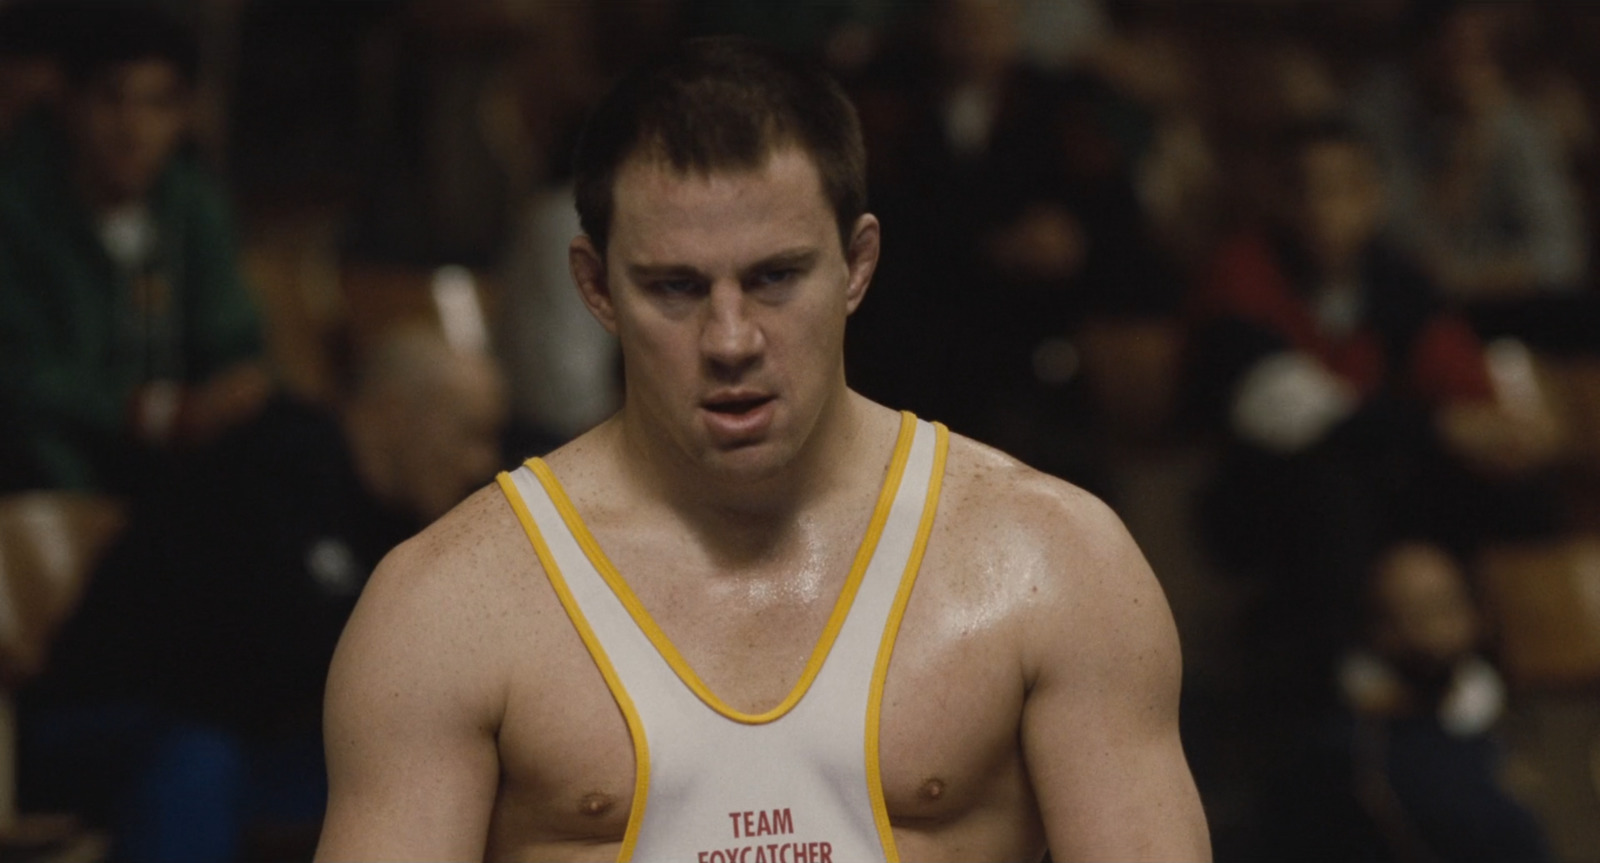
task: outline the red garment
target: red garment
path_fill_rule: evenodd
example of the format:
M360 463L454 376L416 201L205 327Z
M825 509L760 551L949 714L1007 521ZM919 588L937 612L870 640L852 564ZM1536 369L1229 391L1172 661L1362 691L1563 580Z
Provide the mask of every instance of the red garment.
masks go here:
M1365 398L1398 373L1403 374L1405 388L1431 404L1491 398L1492 391L1482 344L1465 322L1445 314L1437 315L1416 332L1408 369L1391 369L1383 341L1368 323L1346 336L1335 338L1319 331L1311 304L1295 290L1268 242L1258 235L1246 234L1222 246L1198 303L1201 320L1227 316L1251 322L1281 336L1292 348L1317 358L1326 368L1351 384Z

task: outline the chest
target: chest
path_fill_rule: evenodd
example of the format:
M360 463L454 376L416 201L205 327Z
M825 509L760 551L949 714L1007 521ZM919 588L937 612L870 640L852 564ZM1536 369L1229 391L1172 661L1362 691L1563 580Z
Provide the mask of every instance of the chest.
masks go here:
M973 629L948 607L934 585L907 608L883 686L879 745L882 789L893 824L931 825L956 820L972 810L1025 792L1016 735L1024 690L1001 629ZM553 632L541 654L540 682L512 696L500 734L503 780L496 826L497 844L520 845L539 834L621 839L634 801L636 769L633 741L623 714L576 632ZM737 709L756 711L781 701L803 673L807 656L793 657L773 645L794 642L778 635L805 629L801 642L809 652L826 622L828 607L818 615L809 603L797 600L739 612L720 622L699 620L723 628L723 647L747 641L750 650L702 650L700 672L711 691ZM833 727L855 729L856 741L842 748L861 753L866 742L866 715L837 717ZM552 688L568 693L557 703L533 695ZM730 721L705 707L699 721L722 724Z

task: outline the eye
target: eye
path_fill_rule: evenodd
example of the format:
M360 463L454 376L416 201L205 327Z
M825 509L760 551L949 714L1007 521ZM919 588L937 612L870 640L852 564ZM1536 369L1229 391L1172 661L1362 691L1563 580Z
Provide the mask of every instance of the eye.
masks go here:
M694 295L701 290L702 284L698 280L686 278L673 278L653 281L649 285L650 290L657 295L669 297L678 297Z
M797 278L800 272L798 268L789 267L762 271L756 275L752 281L755 287L773 286L786 284Z

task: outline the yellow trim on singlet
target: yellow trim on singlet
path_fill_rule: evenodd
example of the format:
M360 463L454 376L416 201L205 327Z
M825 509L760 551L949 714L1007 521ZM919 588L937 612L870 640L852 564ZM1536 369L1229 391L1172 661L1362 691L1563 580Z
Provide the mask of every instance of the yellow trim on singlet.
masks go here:
M916 581L935 517L948 453L948 429L942 424L934 423L936 434L934 460L921 518L913 546L883 634L871 682L866 723L866 766L869 794L876 826L884 848L887 863L896 863L900 860L891 827L881 776L880 753L880 723L885 680L899 629Z
M641 718L602 646L580 609L538 527L509 474L503 471L496 479L528 537L552 587L599 670L624 717L634 746L636 769L633 797L627 824L617 859L620 863L630 860L637 842L647 801L650 775L648 744Z
M664 659L684 683L709 707L731 720L750 725L769 723L782 717L800 701L819 672L846 618L877 545L896 495L909 456L916 425L916 418L908 412L902 412L900 429L888 472L868 527L842 590L820 638L797 684L781 703L764 713L750 714L739 711L725 703L705 685L654 620L590 533L557 479L542 459L531 459L526 463L543 484L568 527L595 567Z

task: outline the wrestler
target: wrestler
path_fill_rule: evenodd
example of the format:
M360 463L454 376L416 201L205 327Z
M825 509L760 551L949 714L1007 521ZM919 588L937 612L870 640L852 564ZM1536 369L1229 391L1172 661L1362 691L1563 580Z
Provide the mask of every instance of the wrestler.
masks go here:
M846 387L842 350L846 319L864 299L879 253L880 223L865 211L864 154L853 108L826 76L751 41L715 37L692 41L622 80L589 120L576 163L582 234L571 243L571 271L586 305L623 346L626 391L621 412L566 446L505 476L391 554L371 580L345 633L330 675L325 727L331 794L319 860L678 860L756 863L887 860L1095 860L1208 859L1208 831L1177 733L1180 650L1160 585L1118 519L1092 496L940 427L870 402Z

